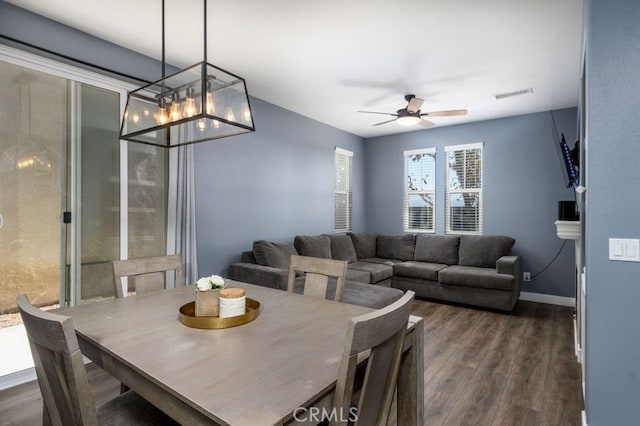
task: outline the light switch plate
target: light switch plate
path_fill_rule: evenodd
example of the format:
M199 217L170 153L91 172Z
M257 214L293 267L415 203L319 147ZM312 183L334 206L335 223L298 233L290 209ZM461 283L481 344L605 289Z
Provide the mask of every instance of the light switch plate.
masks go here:
M621 261L640 262L640 239L629 239L609 238L609 260Z

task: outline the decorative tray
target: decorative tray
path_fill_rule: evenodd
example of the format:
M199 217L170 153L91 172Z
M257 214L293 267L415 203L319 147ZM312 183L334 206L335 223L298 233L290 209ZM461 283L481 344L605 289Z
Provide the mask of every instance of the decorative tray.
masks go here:
M195 316L195 302L190 302L180 307L180 321L185 325L189 327L203 329L220 329L233 327L245 324L251 322L258 316L260 303L254 299L246 298L246 314L233 317L221 318L214 316Z

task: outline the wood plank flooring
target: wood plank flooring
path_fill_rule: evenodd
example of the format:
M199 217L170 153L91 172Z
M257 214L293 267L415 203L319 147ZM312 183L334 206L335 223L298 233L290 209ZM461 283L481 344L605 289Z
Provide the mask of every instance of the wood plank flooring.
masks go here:
M425 317L425 417L427 425L580 425L580 412L583 408L579 365L576 361L573 350L573 328L571 308L520 301L512 314L504 314L419 300L414 303L413 313ZM0 392L0 425L40 425L42 409L40 392L36 382L31 382ZM97 367L90 363L88 373L98 405L119 394L119 383Z

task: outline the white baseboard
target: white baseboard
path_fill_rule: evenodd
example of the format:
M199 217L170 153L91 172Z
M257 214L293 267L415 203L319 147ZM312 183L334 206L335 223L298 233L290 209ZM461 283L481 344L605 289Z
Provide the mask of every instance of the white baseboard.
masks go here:
M36 376L35 370L32 366L31 368L13 373L8 374L0 377L0 391L28 382L35 380Z
M552 295L537 293L525 292L521 292L519 300L527 301L564 306L575 307L575 298Z
M581 420L582 426L588 426L587 423L586 415L586 411L582 410L584 411L581 411Z

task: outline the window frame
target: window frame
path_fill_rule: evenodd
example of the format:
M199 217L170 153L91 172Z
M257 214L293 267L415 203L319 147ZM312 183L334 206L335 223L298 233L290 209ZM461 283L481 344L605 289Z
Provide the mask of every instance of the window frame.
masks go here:
M484 159L483 161L484 146L483 142L446 146L444 147L445 155L445 183L444 187L445 191L445 234L460 235L483 235L483 210L484 206L483 199L484 177ZM466 156L466 151L476 150L480 149L480 183L478 188L451 188L449 177L449 153L457 151L465 151L465 156L464 167L466 172L467 163ZM477 231L451 230L451 212L450 208L451 194L478 194L478 216Z
M410 233L428 233L435 234L436 230L436 209L437 205L436 201L437 173L437 148L433 147L403 151L404 168L403 197L403 232ZM423 190L413 190L409 189L408 185L409 169L408 165L409 157L424 154L433 154L434 161L433 174L433 178L434 182L433 189ZM411 228L409 225L409 195L431 195L432 203L432 225L431 229L423 228Z
M353 229L353 211L352 207L353 193L353 160L354 154L353 152L339 147L335 147L334 154L334 233L340 233L351 232ZM347 196L346 217L344 221L347 225L343 228L338 228L337 225L339 212L337 200L340 195L342 197ZM346 172L342 177L346 182L346 189L338 188L338 162L340 156L347 160L347 167Z

